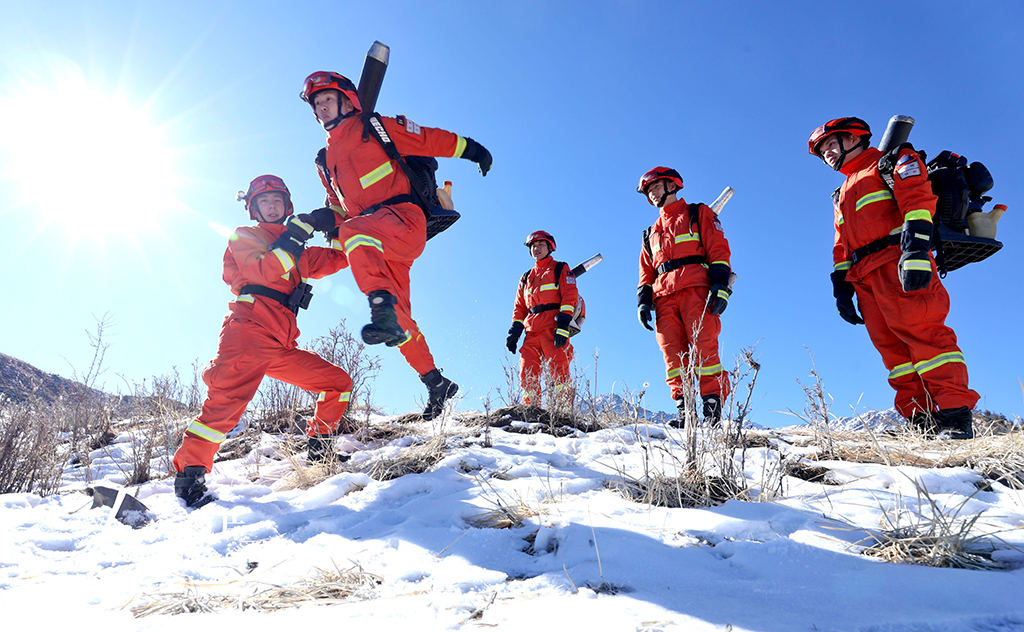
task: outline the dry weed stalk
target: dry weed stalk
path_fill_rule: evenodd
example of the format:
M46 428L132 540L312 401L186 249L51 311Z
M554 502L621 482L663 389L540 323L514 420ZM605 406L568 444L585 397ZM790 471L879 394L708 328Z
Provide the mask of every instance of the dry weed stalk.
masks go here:
M312 576L303 578L289 585L270 585L250 579L231 582L227 585L233 591L205 592L205 587L188 580L182 590L143 596L146 602L131 609L133 616L139 618L155 615L172 615L198 612L213 613L229 610L253 610L271 612L313 604L328 605L347 602L354 597L366 599L372 598L372 590L382 582L382 578L356 567L345 571L314 568Z

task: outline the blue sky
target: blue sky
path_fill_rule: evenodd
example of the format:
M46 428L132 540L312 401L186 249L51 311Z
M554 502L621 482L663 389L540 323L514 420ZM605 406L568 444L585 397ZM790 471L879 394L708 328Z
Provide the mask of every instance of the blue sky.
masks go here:
M556 257L574 264L600 251L606 261L580 280L590 319L575 342L578 365L600 392L647 389L648 408L672 409L655 337L638 325L634 307L640 233L657 214L635 190L639 176L655 165L673 166L684 176L686 200L711 202L726 185L738 191L721 216L739 277L719 341L726 358L755 343L762 367L753 396L755 422L775 426L795 421L775 411L800 410L813 360L839 415L893 405L885 370L865 331L840 320L831 295L832 191L843 179L805 151L809 131L832 117L859 116L871 123L877 140L892 114L907 114L918 120L910 140L933 155L946 148L985 163L995 177L994 201L1010 206L997 235L1006 247L990 260L950 273L945 282L953 301L948 323L956 330L982 408L1024 416L1021 359L1022 187L1016 173L1024 62L1017 44L1024 11L1015 2L792 3L620 1L577 3L531 2L0 2L0 209L6 230L0 351L62 376L88 368L94 315L111 314L108 390L212 358L230 292L220 279L225 238L214 226L235 227L249 220L234 194L258 174L273 173L286 179L298 210L320 207L324 195L311 162L325 135L297 94L310 71L335 70L357 80L367 49L375 39L391 46L391 61L377 110L475 138L494 154L494 169L485 179L465 160L443 160L438 178L452 180L461 222L431 242L412 270L413 310L440 367L463 388L462 410L480 409L506 385L504 365L518 362L503 349L517 281L533 262L521 242L532 230L549 230L559 242ZM347 270L318 285L311 309L300 314L301 343L324 334L343 317L354 330L366 322L368 309ZM374 388L374 401L390 413L417 409L426 391L395 350L381 349L384 369Z

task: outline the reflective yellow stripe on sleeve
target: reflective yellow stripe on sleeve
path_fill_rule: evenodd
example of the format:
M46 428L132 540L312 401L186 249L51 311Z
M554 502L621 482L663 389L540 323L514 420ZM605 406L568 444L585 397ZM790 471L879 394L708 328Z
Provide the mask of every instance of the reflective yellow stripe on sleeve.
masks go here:
M679 244L677 243L700 241L699 233L687 233L689 234L677 235L674 239L674 243Z
M290 272L292 268L294 268L295 264L294 260L290 253L280 248L276 248L270 252L277 257L282 266L284 273Z
M891 371L888 378L890 381L909 374L915 373L915 369L913 363L906 363L895 366Z
M541 285L538 291L554 290L558 288L557 284L551 283L552 284L547 284Z
M910 211L904 215L904 219L908 221L911 220L924 220L932 223L932 215L930 211L923 209L917 209Z
M462 136L457 136L457 143L455 151L453 157L457 158L461 157L467 145L466 141Z
M561 305L560 310L560 312L564 312L573 313L575 310L575 305L569 304L567 305Z
M835 271L843 271L848 270L853 266L852 261L843 261L835 264L834 267Z

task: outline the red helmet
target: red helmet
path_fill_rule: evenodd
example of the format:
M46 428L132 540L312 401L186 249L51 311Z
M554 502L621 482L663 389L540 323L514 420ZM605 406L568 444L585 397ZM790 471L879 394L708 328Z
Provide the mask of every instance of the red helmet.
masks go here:
M350 100L357 111L362 111L361 105L355 85L347 78L337 73L326 71L318 71L308 76L299 97L313 107L314 96L318 92L330 89L336 90L346 95Z
M861 138L862 143L867 144L872 136L869 125L861 119L853 117L846 117L831 120L814 130L811 134L808 141L808 149L810 154L821 157L817 150L819 145L830 135L839 132L844 132Z
M680 189L684 188L682 176L675 170L670 168L658 166L646 172L641 178L636 192L646 196L645 189L658 179L666 179L674 183ZM654 204L648 197L649 203Z
M524 245L528 247L534 242L539 240L546 241L549 246L550 252L554 252L556 248L555 240L553 236L545 231L535 231L528 236Z
M256 178L251 182L247 191L243 193L239 191L238 200L244 200L246 209L249 213L250 219L259 221L262 219L257 216L258 208L254 201L257 196L263 193L272 192L281 192L284 196L286 207L284 217L292 215L294 210L289 191L282 179L273 175L263 175Z

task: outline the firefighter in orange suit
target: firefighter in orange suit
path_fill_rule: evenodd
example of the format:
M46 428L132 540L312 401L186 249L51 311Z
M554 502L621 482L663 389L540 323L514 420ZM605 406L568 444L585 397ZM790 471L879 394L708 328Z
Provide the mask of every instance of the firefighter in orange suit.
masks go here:
M676 170L657 166L642 176L637 190L659 209L659 217L645 234L639 262L638 316L645 329L654 330L665 360L668 384L681 415L671 424L680 428L685 417L684 383L687 367L693 366L698 375L705 424L712 425L720 424L723 402L730 392L728 373L722 366L718 350L718 337L721 329L720 316L727 306L731 291L730 249L717 215L705 204L689 204L676 194L683 188L683 180ZM650 326L652 309L656 317L655 329Z
M544 231L537 231L529 235L525 243L536 263L520 280L514 305L513 322L506 340L506 348L514 355L519 338L525 331L526 337L520 351L520 380L523 390L523 404L541 404L541 378L545 365L549 368L555 392L553 399L563 402L571 402L573 396L569 367L573 357L573 349L569 339L569 325L578 301L576 279L567 263L555 261L551 255L556 249L555 237Z
M347 266L346 257L336 242L334 248L304 247L313 232L309 215L294 215L290 194L281 178L267 174L253 180L243 198L250 217L259 223L237 228L230 238L224 256L223 278L237 298L231 303L221 329L217 354L201 375L209 390L199 415L186 427L183 440L172 461L176 469L175 492L189 506L200 506L213 498L206 494L205 474L211 471L214 456L227 434L235 427L265 375L318 393L314 417L307 422L309 464L321 464L348 459L333 452L330 436L338 427L349 401L353 381L346 371L315 354L297 347L297 311L309 302L307 278L322 278Z
M812 132L807 149L847 178L833 198L835 235L832 279L840 317L852 324L865 324L872 342L881 354L895 392L895 408L918 428L946 439L968 439L973 437L971 411L980 396L969 388L966 364L953 331L944 322L949 310L949 297L938 276L930 250L936 201L921 157L906 143L884 157L885 174L881 170L882 152L869 146L870 128L863 120L851 117L832 120ZM860 315L852 301L856 294ZM891 186L883 177L892 176Z
M389 158L381 144L365 129L357 90L350 80L334 72L315 72L305 80L301 98L309 104L327 133L326 153L320 162L320 176L327 192L328 207L313 212L317 230L331 231L336 226L357 285L368 298L371 311L371 322L362 329L363 342L397 347L428 389L428 402L423 414L423 419L432 419L442 412L444 403L457 392L458 386L438 372L426 341L411 316L409 277L411 265L423 251L426 239L426 217L411 195L410 182L399 164ZM486 175L492 164L491 154L477 142L441 129L422 127L402 116L395 118L381 117L384 129L401 155L461 157L478 163L481 173Z

